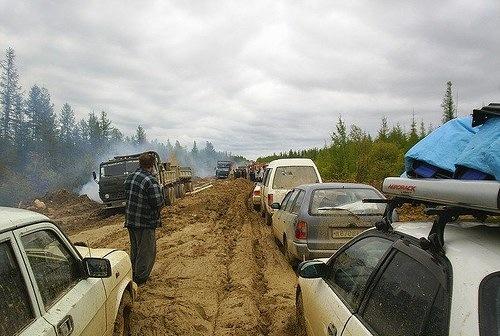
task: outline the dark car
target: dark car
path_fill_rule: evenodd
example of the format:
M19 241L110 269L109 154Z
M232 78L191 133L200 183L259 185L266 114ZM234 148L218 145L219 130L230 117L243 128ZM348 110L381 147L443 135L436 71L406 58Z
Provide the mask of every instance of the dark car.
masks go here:
M386 204L372 203L363 203L362 199L384 199L383 194L373 187L365 184L339 183L316 183L296 187L287 194L281 204L274 203L273 207L279 210L272 216L272 227L274 236L283 246L284 252L291 263L300 260L329 257L345 243L366 229L374 226L376 222L382 219Z

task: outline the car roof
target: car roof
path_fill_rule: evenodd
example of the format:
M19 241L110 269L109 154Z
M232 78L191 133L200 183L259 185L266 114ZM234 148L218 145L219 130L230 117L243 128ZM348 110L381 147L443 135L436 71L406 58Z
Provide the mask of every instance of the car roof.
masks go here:
M267 168L273 168L281 166L315 166L314 162L310 159L298 158L291 158L289 159L279 159L271 161L268 165Z
M488 226L482 223L471 223L461 222L446 225L444 233L444 248L445 254L452 267L452 285L453 289L450 328L450 335L467 334L477 334L478 317L479 285L486 276L500 271L500 226ZM396 231L418 238L427 237L432 227L432 223L408 223L394 223L393 226Z
M301 185L295 188L298 188L312 190L320 189L339 188L352 189L356 188L365 189L373 189L377 190L377 189L370 185L357 183L342 183L338 182L336 183L314 183Z
M49 221L49 218L41 214L35 212L22 209L5 207L0 207L0 233L12 230L19 227L31 224L45 221Z
M444 233L444 248L446 256L449 258L453 266L453 260L459 260L460 264L468 264L476 259L475 266L477 262L477 255L480 250L487 251L490 256L482 261L482 265L487 268L487 264L491 264L492 267L496 267L495 271L500 271L500 225L489 225L477 222L470 222L460 221L462 222L451 223L446 225ZM418 239L422 237L428 237L433 223L421 222L406 222L404 223L393 223L394 230L414 237Z

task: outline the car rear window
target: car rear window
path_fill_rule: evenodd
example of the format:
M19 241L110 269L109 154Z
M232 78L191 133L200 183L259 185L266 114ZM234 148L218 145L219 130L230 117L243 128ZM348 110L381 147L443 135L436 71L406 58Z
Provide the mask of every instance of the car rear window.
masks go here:
M283 166L281 167L277 167L275 173L273 183L273 189L291 189L300 185L305 184L311 183L315 183L319 182L318 175L317 177L316 170L311 166Z
M481 283L479 291L479 312L480 336L500 336L500 272L496 273L486 277Z
M328 215L333 212L344 211L348 211L360 215L366 214L369 215L383 215L385 208L385 204L371 203L362 203L363 199L383 198L375 190L366 188L351 188L347 189L343 188L331 188L327 189L320 189L313 191L311 203L309 211L311 215Z

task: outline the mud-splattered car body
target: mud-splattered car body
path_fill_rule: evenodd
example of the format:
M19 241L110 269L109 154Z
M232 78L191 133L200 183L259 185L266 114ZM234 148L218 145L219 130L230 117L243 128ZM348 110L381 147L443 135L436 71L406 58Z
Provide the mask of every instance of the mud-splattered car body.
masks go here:
M129 309L136 296L137 286L132 280L131 260L126 252L112 249L93 249L83 246L74 246L59 228L43 215L24 210L5 208L0 208L0 283L1 317L0 334L35 335L113 335L114 327L120 307L127 303ZM125 297L127 302L122 301Z

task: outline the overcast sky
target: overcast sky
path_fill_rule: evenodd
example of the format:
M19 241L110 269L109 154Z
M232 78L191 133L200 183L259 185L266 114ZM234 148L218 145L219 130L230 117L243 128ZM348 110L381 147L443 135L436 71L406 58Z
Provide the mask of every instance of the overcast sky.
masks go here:
M353 123L374 134L379 127L381 118L387 116L391 124L399 122L407 127L414 109L418 122L421 118L427 123L439 124L446 81L452 80L460 116L470 113L472 109L500 99L500 0L438 1L363 1L162 1L38 1L0 0L0 47L3 51L9 46L14 47L24 90L36 83L48 87L58 112L63 102L71 103L80 118L91 112L105 110L116 125L126 134L132 134L139 123L145 127L149 138L178 140L184 145L191 146L193 141L212 141L217 149L245 155L250 158L283 150L323 146L340 114L348 124Z

